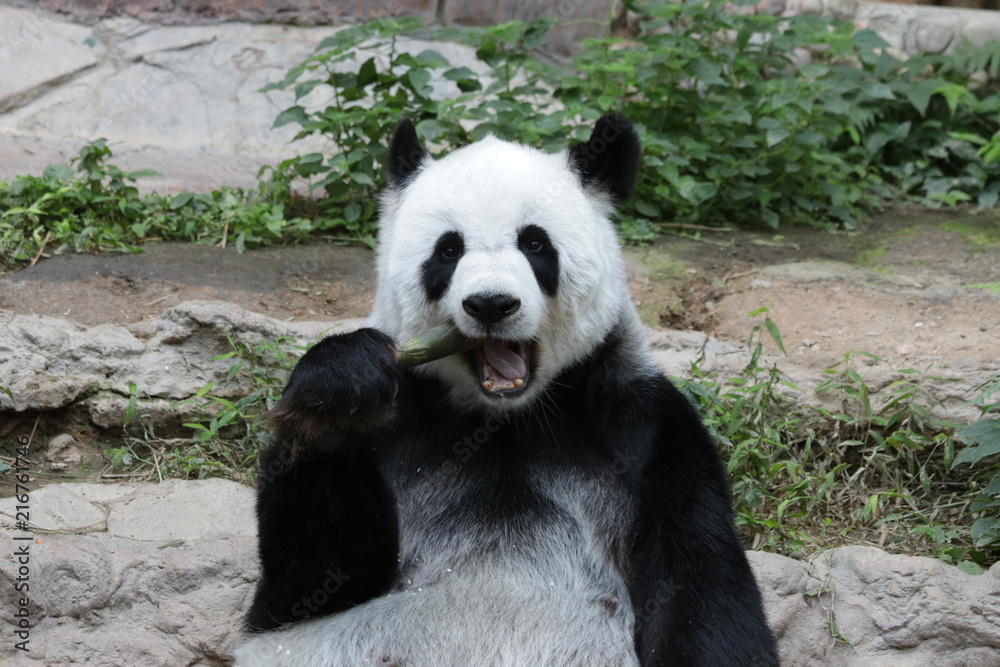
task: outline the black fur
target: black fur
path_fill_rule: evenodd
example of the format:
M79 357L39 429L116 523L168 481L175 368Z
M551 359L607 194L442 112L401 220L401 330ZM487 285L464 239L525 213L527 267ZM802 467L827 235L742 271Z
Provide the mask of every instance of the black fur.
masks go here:
M559 274L559 257L558 252L544 229L534 224L526 226L519 231L517 242L518 247L528 260L537 281L543 292L550 297L556 296L558 290Z
M322 457L280 465L275 474L262 471L258 510L264 571L247 625L261 629L301 617L303 598L314 595L335 562L349 578L309 615L335 612L383 593L403 575L395 570L399 537L384 476L406 480L455 463L478 481L471 491L436 520L445 528L470 522L503 523L514 536L529 526L565 525L560 508L525 484L529 467L574 468L599 474L613 473L608 482L632 498L637 511L623 565L636 615L635 646L641 665L777 665L774 641L765 621L759 592L734 526L727 481L721 459L691 405L661 374L627 378L620 371L633 365L614 333L590 360L565 372L547 388L546 410L559 419L527 413L501 421L477 411L459 411L440 399L448 389L437 380L409 373L402 382L383 369L383 376L359 376L361 357L370 354L370 333L338 335L335 350L343 358L332 367L343 368L361 385L346 392L339 404L354 404L358 394L390 399L381 389L391 382L401 387L392 405L367 406L368 413L394 415L372 432L347 431L344 444ZM265 467L299 437L290 419L263 463ZM462 448L460 442L492 419L488 446ZM302 367L333 360L306 355L295 371L302 378L320 377L327 372Z
M428 155L420 143L413 121L405 116L398 123L390 143L388 165L389 183L391 187L399 187L404 185L416 172Z
M438 240L431 256L422 265L422 270L421 274L423 286L428 299L433 301L441 298L449 285L459 260L464 253L464 244L462 236L458 232L452 231L443 234Z
M593 187L606 193L614 204L627 200L633 192L641 154L641 144L632 124L621 114L610 114L599 119L588 141L571 146L569 153L570 164L576 170L585 186Z

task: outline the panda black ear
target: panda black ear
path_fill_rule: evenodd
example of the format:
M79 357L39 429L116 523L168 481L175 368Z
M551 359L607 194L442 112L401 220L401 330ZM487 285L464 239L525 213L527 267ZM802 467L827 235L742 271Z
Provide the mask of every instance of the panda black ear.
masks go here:
M407 117L403 117L399 122L394 132L389 148L388 169L390 187L398 187L404 184L407 179L413 175L428 155L420 143L413 121Z
M616 205L632 197L641 154L641 143L632 125L622 114L608 114L598 120L588 141L571 146L569 150L570 165L579 175L584 186L594 187L607 193Z

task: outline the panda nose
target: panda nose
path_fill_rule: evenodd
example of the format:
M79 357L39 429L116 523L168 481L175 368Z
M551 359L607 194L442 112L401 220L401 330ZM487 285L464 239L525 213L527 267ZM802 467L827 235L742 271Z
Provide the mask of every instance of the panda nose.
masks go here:
M463 308L469 315L487 325L492 325L511 315L519 310L521 303L519 299L507 294L489 295L478 294L463 299Z

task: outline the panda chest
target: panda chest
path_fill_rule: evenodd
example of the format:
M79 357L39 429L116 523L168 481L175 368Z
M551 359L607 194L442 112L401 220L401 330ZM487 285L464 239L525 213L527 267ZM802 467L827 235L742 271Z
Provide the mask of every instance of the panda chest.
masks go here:
M554 469L550 466L528 466L513 468L498 467L486 470L440 468L416 475L404 486L396 490L400 533L400 584L402 588L457 577L488 577L491 581L511 577L516 585L551 589L561 586L579 590L580 585L614 599L626 594L622 577L626 555L626 535L634 510L634 503L614 475L602 475L577 469Z

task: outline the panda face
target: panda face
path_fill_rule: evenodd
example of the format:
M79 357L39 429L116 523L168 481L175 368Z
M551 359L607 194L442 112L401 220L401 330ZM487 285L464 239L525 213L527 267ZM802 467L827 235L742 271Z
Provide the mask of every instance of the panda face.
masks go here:
M378 258L378 286L372 324L401 339L445 322L454 324L465 336L484 342L471 352L434 362L418 369L444 379L457 403L505 411L529 405L561 371L587 357L604 340L630 303L616 234L609 219L612 197L584 180L570 153L549 154L489 137L436 161L419 156L419 144L408 146L402 153L419 157L419 167L394 182L383 199Z

